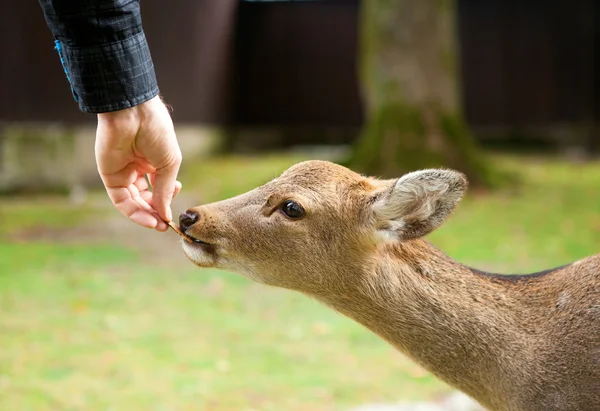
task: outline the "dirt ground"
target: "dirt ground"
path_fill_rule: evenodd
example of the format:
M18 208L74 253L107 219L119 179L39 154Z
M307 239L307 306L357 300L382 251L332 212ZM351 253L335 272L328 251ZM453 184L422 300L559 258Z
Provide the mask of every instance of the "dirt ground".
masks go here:
M94 203L94 209L98 211L98 216L72 227L53 227L41 226L19 230L8 238L12 241L19 242L33 241L72 244L116 243L139 253L147 264L172 267L189 267L190 263L181 250L180 237L170 229L164 233L138 226L119 213L111 204L108 197L98 194L87 200ZM200 204L200 200L189 194L181 194L173 201L172 208L175 222L180 213L190 207Z

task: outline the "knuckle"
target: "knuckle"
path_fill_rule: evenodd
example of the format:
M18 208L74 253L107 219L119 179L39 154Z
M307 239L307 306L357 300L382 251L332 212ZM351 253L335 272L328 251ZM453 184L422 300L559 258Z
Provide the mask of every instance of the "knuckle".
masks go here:
M178 150L173 154L172 163L178 166L182 163L183 158L182 154L180 150Z

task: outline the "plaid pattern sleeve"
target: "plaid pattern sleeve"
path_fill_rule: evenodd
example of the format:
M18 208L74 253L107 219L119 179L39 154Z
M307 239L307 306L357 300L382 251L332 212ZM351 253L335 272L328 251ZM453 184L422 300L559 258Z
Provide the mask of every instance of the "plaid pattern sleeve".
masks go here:
M47 23L55 39L55 45L74 97L83 112L98 113L114 111L138 105L156 96L159 92L152 59L142 26L139 0L39 0Z

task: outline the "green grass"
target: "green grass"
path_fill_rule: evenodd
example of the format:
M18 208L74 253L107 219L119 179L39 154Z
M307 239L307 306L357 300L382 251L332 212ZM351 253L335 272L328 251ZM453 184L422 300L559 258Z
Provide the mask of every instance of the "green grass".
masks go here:
M291 155L282 155L275 153L256 157L240 156L219 157L190 163L183 166L179 177L186 191L191 192L198 192L205 202L216 201L234 196L267 182L278 176L286 169L294 163L310 159L301 154Z
M522 272L542 270L570 262L600 252L600 172L600 164L594 163L581 165L569 164L552 159L518 158L502 157L497 159L499 164L516 172L523 181L521 186L484 196L471 195L464 199L448 222L429 237L432 242L459 261L489 268Z
M31 230L39 230L72 227L92 218L102 218L106 216L107 212L91 201L81 205L68 204L64 197L49 196L43 197L34 196L18 198L3 196L0 200L0 238L20 232ZM93 199L103 196L104 192L91 194ZM103 203L109 201L102 197Z
M298 294L258 286L234 275L214 270L199 271L191 268L177 273L144 267L141 256L113 247L66 247L34 244L19 250L5 246L14 259L29 261L0 276L0 298L2 347L0 353L1 409L54 410L103 410L113 407L129 410L196 409L325 410L375 399L395 401L399 385L408 395L440 392L438 383L360 327ZM373 387L372 381L387 381Z
M144 253L121 246L119 237L109 244L24 241L13 243L11 236L41 225L47 230L63 230L105 217L108 212L85 205L76 207L57 200L35 199L0 203L0 289L0 410L123 410L308 411L343 410L360 403L426 398L445 392L449 389L360 326L299 294L257 285L234 274L213 270L199 270L184 261L182 253L166 251L161 265L147 259ZM520 272L531 271L565 263L600 251L600 164L577 166L550 160L496 158L499 163L522 174L524 184L519 189L466 198L448 223L430 237L432 242L460 261L483 268ZM270 156L251 159L213 159L187 165L181 172L185 189L208 201L235 195L273 178L302 156ZM165 268L170 261L176 262L173 269Z

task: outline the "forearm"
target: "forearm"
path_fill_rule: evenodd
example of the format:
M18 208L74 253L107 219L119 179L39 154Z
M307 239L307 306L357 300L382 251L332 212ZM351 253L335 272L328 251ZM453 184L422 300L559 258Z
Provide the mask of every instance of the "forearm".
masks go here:
M82 111L93 113L110 112L136 106L156 96L159 92L149 48L143 31L139 0L39 0L48 25L56 40L56 46L75 98Z

